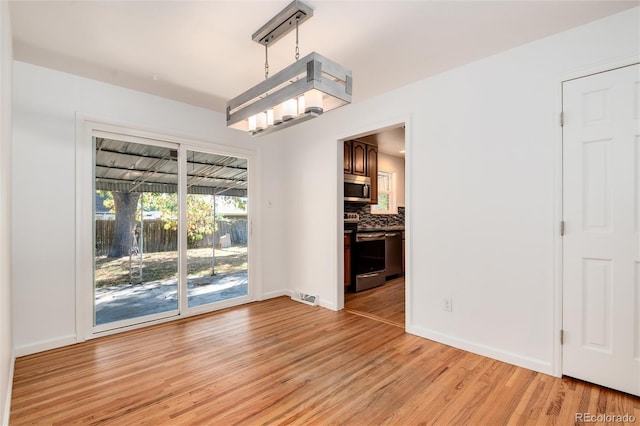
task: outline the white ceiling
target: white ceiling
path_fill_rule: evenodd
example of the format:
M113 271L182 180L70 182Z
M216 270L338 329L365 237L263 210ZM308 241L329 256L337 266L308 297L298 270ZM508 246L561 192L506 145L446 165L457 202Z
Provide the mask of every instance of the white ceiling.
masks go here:
M358 139L378 146L378 151L389 156L403 158L405 157L405 127L402 125L380 130L376 133L363 137L359 137Z
M227 101L264 79L264 48L251 40L251 35L290 2L266 0L258 1L38 1L10 1L15 59L64 71L220 111L224 110ZM300 56L315 51L351 69L353 73L353 97L356 102L478 59L606 16L640 4L639 0L625 1L357 1L307 0L315 15L300 27ZM291 33L269 49L270 67L272 74L294 61L295 34Z

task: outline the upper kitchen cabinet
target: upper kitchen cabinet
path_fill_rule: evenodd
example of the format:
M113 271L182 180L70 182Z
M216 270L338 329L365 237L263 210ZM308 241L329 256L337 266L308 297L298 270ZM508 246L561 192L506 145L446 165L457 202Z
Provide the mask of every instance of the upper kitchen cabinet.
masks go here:
M344 141L344 173L347 174L351 174L352 170L352 151L353 141Z
M370 204L374 204L374 205L378 203L378 150L376 146L370 145L366 145L367 155L367 176L369 176L371 180L370 185L371 199Z
M344 173L364 176L368 176L368 166L367 161L368 155L367 148L367 144L357 141L344 141Z
M344 141L344 173L370 177L371 204L378 204L378 194L377 190L378 184L378 150L377 146L357 140Z

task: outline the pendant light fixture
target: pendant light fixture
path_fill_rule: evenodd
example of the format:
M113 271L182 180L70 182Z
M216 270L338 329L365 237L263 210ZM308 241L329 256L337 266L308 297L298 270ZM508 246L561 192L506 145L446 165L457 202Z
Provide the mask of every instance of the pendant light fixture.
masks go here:
M316 117L325 112L347 104L351 102L352 82L351 71L315 52L299 59L298 34L298 26L313 15L313 9L297 0L290 4L261 28L253 34L252 40L265 46L265 80L231 100L227 104L226 115L228 127L245 131L253 135L259 135L282 129ZM296 30L296 41L295 62L269 78L268 47L294 29Z

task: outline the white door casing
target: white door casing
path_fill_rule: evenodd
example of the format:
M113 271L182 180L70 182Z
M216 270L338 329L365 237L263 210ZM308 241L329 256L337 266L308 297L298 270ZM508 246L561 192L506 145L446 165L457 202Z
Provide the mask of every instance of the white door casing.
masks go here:
M563 83L563 217L566 224L563 242L563 374L640 396L640 82L640 65L637 64L569 81Z

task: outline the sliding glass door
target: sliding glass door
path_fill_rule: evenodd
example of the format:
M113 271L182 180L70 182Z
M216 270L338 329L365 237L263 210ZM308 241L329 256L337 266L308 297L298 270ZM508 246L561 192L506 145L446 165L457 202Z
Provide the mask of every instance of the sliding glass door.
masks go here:
M187 295L189 308L210 304L248 295L248 275L247 166L247 160L231 156L225 156L188 150L187 155Z
M247 159L186 149L179 144L156 141L127 141L94 136L94 195L94 333L188 313L210 310L222 303L248 297L248 274Z
M122 141L104 138L94 138L95 148L95 216L94 325L100 328L110 328L128 325L135 322L160 318L178 313L178 238L177 228L178 206L178 169L177 146L163 146Z

